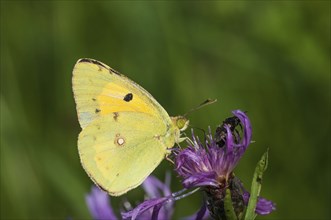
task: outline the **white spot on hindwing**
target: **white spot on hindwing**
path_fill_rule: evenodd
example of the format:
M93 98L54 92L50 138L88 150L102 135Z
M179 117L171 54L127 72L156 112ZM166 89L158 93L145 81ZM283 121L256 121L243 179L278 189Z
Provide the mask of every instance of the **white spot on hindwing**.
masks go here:
M117 141L118 144L120 145L124 144L124 139L123 138L119 138Z
M114 144L118 146L123 146L125 143L125 139L126 138L122 137L119 133L115 135L115 137Z

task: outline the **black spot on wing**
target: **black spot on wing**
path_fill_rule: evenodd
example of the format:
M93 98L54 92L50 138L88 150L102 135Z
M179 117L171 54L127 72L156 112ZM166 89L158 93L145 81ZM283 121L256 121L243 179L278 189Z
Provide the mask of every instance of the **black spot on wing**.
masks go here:
M99 113L101 110L97 108L95 110L96 113Z
M124 101L128 102L132 100L133 98L133 94L132 93L128 93L128 95L127 93L123 99Z

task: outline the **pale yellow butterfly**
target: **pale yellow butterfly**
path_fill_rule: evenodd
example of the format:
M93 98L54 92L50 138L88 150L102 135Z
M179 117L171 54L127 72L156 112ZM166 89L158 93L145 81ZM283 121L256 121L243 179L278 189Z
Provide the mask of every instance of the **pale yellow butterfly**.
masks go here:
M141 184L147 177L170 152L170 148L182 140L180 132L186 129L189 121L183 116L170 117L160 104L143 88L123 75L104 64L96 60L84 58L77 61L73 71L73 90L79 122L82 129L78 139L78 146L79 154L82 165L89 176L98 186L106 191L111 195L118 196L123 194Z

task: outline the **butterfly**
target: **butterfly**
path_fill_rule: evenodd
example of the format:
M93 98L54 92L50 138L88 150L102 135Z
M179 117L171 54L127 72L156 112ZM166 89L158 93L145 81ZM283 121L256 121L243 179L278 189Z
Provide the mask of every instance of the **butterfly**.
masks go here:
M78 148L81 164L90 178L101 188L114 196L119 196L140 185L147 177L171 151L172 146L186 139L181 137L181 132L187 128L189 120L182 116L170 117L164 109L145 89L110 67L94 59L83 58L78 60L73 69L72 85L78 118L82 130L78 138Z

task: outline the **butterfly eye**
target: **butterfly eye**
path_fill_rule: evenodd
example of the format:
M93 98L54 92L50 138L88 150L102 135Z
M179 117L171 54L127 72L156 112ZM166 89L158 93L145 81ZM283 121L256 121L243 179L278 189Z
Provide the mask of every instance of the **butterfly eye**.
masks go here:
M188 126L189 122L189 120L182 116L178 116L177 118L176 116L176 124L180 131L184 131Z

